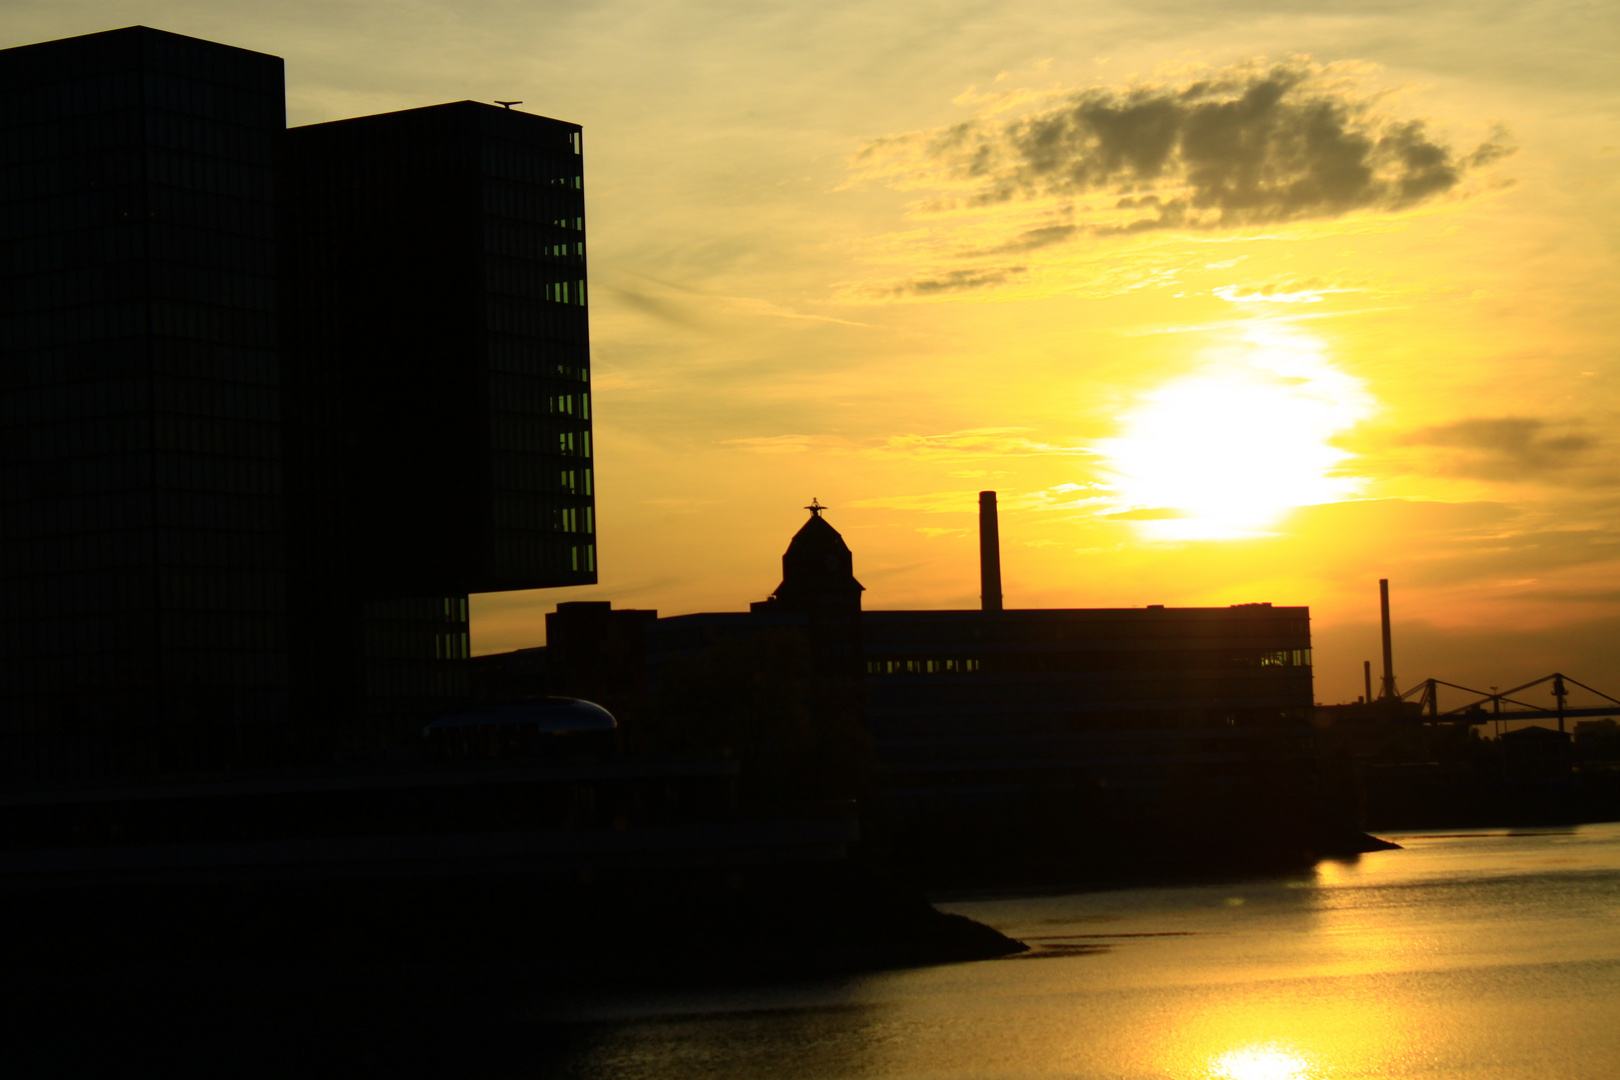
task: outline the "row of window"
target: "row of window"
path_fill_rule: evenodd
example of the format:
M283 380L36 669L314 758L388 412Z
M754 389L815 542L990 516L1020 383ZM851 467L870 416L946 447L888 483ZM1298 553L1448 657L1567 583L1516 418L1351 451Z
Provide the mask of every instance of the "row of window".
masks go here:
M159 299L150 302L134 301L111 302L0 317L0 349L31 349L85 343L99 340L137 336L146 333L253 348L274 348L278 339L278 321L274 313Z
M72 459L38 461L0 468L0 501L49 500L101 492L143 490L152 488L188 491L225 492L242 495L277 495L281 489L281 470L279 461L247 458L218 458L207 455L156 452L149 454L118 454Z
M231 492L147 491L133 488L85 497L68 497L47 501L11 502L0 515L0 536L11 538L37 538L48 545L60 536L116 530L137 530L157 527L178 530L220 530L262 533L281 529L280 500Z
M151 406L158 412L179 413L223 419L274 422L279 420L279 395L275 387L199 378L168 377L154 380Z
M24 311L108 303L153 297L263 312L276 311L276 278L268 275L235 273L219 269L153 259L77 267L73 269L23 277L0 302L8 308Z
M534 377L582 382L589 382L589 349L583 341L587 325L585 312L561 312L578 332L579 341L539 341L524 337L491 336L487 347L490 370Z
M904 659L870 659L866 661L866 674L874 676L973 673L981 670L981 660L973 658L948 658L920 659L908 658Z
M0 424L15 425L114 415L146 410L151 407L150 380L140 377L121 379L108 379L66 384L50 384L12 391L0 396Z
M275 313L160 299L151 302L151 332L155 335L254 348L275 348L279 337L279 323Z
M566 335L582 342L588 330L584 312L559 311L555 304L576 308L585 306L585 281L578 278L556 278L556 272L535 266L525 281L517 282L514 274L504 283L492 285L488 293L486 325L489 330L528 337L555 338Z
M497 490L493 497L492 519L496 528L532 533L541 532L571 532L594 533L594 508L588 503L571 506L561 505L556 497L539 499L530 493L504 492Z
M375 659L367 665L365 677L365 694L371 713L395 710L418 715L425 709L443 709L466 699L468 690L463 666L423 662L419 657L404 659Z
M596 567L595 545L588 542L576 542L548 536L538 536L531 531L497 528L494 538L495 562L513 572L559 575L595 573Z
M443 660L463 660L470 658L470 636L466 633L437 633L435 637L435 658Z
M559 133L552 152L546 152L531 142L519 142L487 137L481 145L481 163L483 172L488 176L528 185L550 185L559 179L567 179L570 186L582 186L581 170L581 132L577 129ZM572 183L576 178L581 180L579 185Z
M144 259L220 269L237 274L275 275L275 243L266 236L246 236L178 223L132 220L13 240L3 248L7 269L21 277L111 262L128 262Z
M138 336L101 341L94 341L11 354L0 368L0 391L17 391L61 384L116 380L134 396L128 399L131 408L145 409L151 405L146 390L149 372L161 381L167 378L201 380L209 384L228 383L273 388L279 381L280 361L276 351L172 338L154 339Z
M188 191L215 193L231 197L270 202L275 199L275 173L260 165L162 148L148 149L145 164L145 179L150 182Z
M153 650L132 650L123 641L109 640L102 649L78 649L69 641L67 647L55 653L30 656L25 662L0 666L0 682L16 689L16 696L73 694L92 698L108 695L104 702L97 702L86 717L97 727L118 720L120 711L138 705L140 693L156 693L156 686L162 686L163 704L150 711L166 718L174 717L176 691L216 688L220 694L285 686L286 660L272 636L268 643L222 650L204 644L193 651L165 650L162 674L156 670ZM224 710L207 710L207 718L217 723L230 710L231 700L227 697ZM78 779L84 775L81 762L72 775ZM141 758L152 749L149 743L141 746Z
M588 327L583 310L574 310L584 306L584 281L572 283L557 283L546 302L538 300L527 302L496 298L490 300L486 306L485 327L490 332L537 339L571 340L582 343L587 339Z
M558 285L569 286L580 280L577 266L566 266L507 258L491 258L486 261L485 283L488 292L517 298L555 302L579 302L569 300L558 291ZM575 259L571 256L557 260L578 263L582 257Z
M281 443L278 429L274 425L189 416L138 414L6 429L5 449L8 462L78 458L112 454L130 454L150 450L267 459L279 457Z
M578 419L556 413L552 414L556 419L511 412L514 403L508 398L502 398L498 404L505 411L494 414L491 429L491 445L494 450L536 454L571 456L589 456L589 431L576 429L571 426ZM558 430L560 425L570 425L566 430Z
M89 191L139 188L147 182L265 202L275 199L275 175L267 166L156 147L130 147L109 152L32 160L0 167L0 200L11 201L70 195Z
M581 178L577 175L553 176L537 183L515 183L503 180L486 180L483 185L483 209L486 214L532 225L539 224L555 227L556 222L568 222L563 227L573 231L583 231Z
M523 419L544 416L563 417L575 417L583 423L589 421L589 394L558 394L555 382L548 379L496 371L489 376L489 402L492 410L515 414Z
M150 612L155 604L169 612L228 612L271 616L286 610L284 578L272 570L160 567L154 572L149 560L143 565L105 566L43 578L37 575L7 581L4 594L9 612L14 616L26 611L28 619L51 619L72 621L84 634L101 625L103 633L130 633L130 613Z
M0 204L0 234L19 239L87 228L153 221L251 236L270 241L274 239L275 205L233 194L189 190L156 183L89 190Z
M554 531L594 534L594 508L588 505L582 508L575 507L553 508L552 513Z
M888 658L868 660L867 671L874 675L968 673L985 671L1000 674L1035 674L1044 673L1170 671L1190 673L1273 668L1305 669L1311 667L1311 650L1260 651L1212 648L1200 650L1108 650L1073 652L995 653L975 658Z
M0 160L16 162L103 152L131 146L156 146L267 167L274 166L278 140L284 130L279 122L272 128L247 126L226 121L199 119L154 109L127 109L69 117L58 121L15 126L0 125Z
M147 228L141 223L132 222L24 238L10 238L0 250L0 271L21 277L98 263L122 262L147 257Z
M145 181L147 152L142 146L131 146L99 152L10 163L0 167L0 200L8 201L68 194L82 190L140 185Z
M494 487L510 492L570 494L589 494L580 490L579 477L583 473L588 485L590 469L558 468L558 462L550 456L513 453L506 451L495 453L491 475Z
M389 623L385 624L367 624L365 631L365 650L368 660L393 660L464 659L470 654L470 648L461 644L467 641L468 634L425 627Z
M9 503L0 514L0 538L49 538L57 535L119 529L150 528L154 519L154 506L144 492L131 492L99 494L93 497L69 498L46 502Z
M536 262L543 262L556 259L559 245L571 245L577 238L574 234L563 232L549 223L519 221L509 218L485 217L483 228L483 247L486 252ZM563 258L573 262L578 260L565 246ZM577 258L583 259L583 251Z
M146 302L126 301L70 311L57 311L0 317L0 347L7 350L36 348L52 345L69 345L102 339L134 337L146 333L150 326Z
M55 232L14 239L0 249L5 271L22 278L59 271L149 259L177 264L217 268L228 272L273 277L277 270L275 246L269 237L243 235L163 221L120 219L119 223L93 225L71 231Z
M466 596L417 596L409 597L366 601L363 607L363 615L366 620L380 624L390 622L412 624L447 622L465 622L468 616L468 603Z
M1127 639L1162 643L1167 647L1218 647L1223 642L1239 640L1272 645L1309 641L1309 620L1278 614L1274 617L1256 618L1224 609L1203 609L1166 613L1156 618L1141 618L1141 610L1118 609L1070 619L1052 617L991 619L946 617L942 618L889 618L885 612L872 612L867 622L868 641L891 640L897 649L938 642L940 647L968 641L1051 643L1066 641L1091 641L1114 642Z

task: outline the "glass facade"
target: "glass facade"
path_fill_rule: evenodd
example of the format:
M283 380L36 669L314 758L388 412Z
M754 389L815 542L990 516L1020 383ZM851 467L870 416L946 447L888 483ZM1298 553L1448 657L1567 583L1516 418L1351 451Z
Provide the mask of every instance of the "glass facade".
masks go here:
M581 143L578 126L469 102L286 130L279 58L135 26L0 52L0 682L0 777L92 777L324 755L406 739L423 719L467 699L467 594L596 581Z
M57 764L35 763L34 773L118 771L165 739L220 738L282 718L286 693L286 611L276 312L275 163L284 125L282 63L273 57L138 27L0 52L0 409L5 441L0 486L0 602L6 630L0 653L4 734L54 732Z
M465 667L441 662L464 654L466 596L472 592L592 583L596 580L580 128L573 125L469 101L292 129L287 137L285 218L290 523L298 565L294 575L295 663L325 702L358 692L382 723L425 702L466 696ZM360 656L364 685L354 683L343 650Z
M344 464L355 533L372 593L433 589L431 595L584 584L596 581L581 140L578 126L470 101L293 129L289 134L288 183L296 350L288 352L296 380L329 386L318 398L332 409L304 426L311 439L331 439L339 428L348 442L334 450Z

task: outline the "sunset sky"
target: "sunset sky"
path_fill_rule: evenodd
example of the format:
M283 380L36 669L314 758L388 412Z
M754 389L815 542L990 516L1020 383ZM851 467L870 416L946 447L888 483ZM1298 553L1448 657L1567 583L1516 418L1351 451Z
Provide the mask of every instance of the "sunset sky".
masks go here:
M280 55L287 60L289 123L302 124L466 98L509 100L585 127L601 586L475 597L475 652L542 644L543 614L561 600L598 599L670 613L741 609L776 586L781 553L815 495L853 550L867 608L976 607L976 491L999 490L1008 607L1285 604L1312 608L1320 701L1360 694L1362 659L1376 658L1377 578L1393 581L1397 679L1509 686L1559 669L1620 697L1620 389L1617 243L1620 239L1620 8L1603 1L1400 3L1371 0L822 3L479 0L7 1L8 46L138 23Z

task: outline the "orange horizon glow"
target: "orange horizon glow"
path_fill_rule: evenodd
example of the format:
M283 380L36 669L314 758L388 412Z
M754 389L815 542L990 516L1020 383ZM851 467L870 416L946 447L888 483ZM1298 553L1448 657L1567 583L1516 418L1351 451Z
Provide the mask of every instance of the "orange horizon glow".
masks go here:
M459 100L525 99L523 109L584 125L599 586L474 597L476 653L543 644L543 614L565 599L599 599L668 613L745 609L779 581L779 557L814 494L851 547L869 608L976 606L975 492L1000 491L1005 602L1014 607L1198 606L1258 601L1311 607L1321 700L1359 695L1360 661L1377 653L1376 580L1394 582L1400 676L1510 685L1558 668L1620 693L1620 513L1620 339L1616 98L1610 48L1576 0L1551 0L1499 21L1440 6L1325 20L1303 0L1207 22L1109 0L1080 6L1043 0L1005 15L959 0L913 10L832 3L789 13L627 0L558 18L550 9L423 2L405 18L379 0L285 16L260 4L152 0L139 17L149 25L286 57L291 125ZM104 2L25 4L8 23L12 45L108 29Z

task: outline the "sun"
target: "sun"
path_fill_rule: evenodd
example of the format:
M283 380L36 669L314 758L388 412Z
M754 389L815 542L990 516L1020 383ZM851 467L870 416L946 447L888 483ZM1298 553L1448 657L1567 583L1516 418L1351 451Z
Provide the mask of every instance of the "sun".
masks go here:
M1207 353L1194 372L1150 389L1121 419L1121 435L1099 443L1122 510L1131 510L1150 539L1226 538L1262 533L1292 507L1338 501L1356 494L1361 482L1343 469L1351 455L1329 440L1371 414L1375 405L1360 380L1333 367L1320 341L1289 327L1264 325L1247 328L1237 345Z

